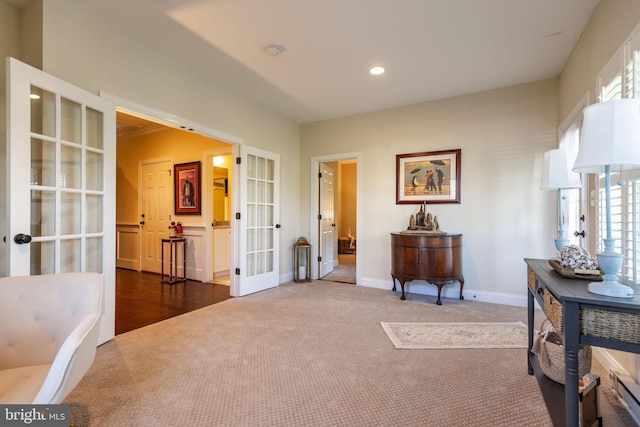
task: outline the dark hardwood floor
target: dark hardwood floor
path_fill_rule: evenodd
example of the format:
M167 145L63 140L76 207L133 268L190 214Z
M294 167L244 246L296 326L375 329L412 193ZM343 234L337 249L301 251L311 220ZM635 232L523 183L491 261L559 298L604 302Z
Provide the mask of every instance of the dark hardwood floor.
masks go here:
M116 273L116 297L115 330L116 335L126 332L200 308L231 298L229 286L193 281L182 282L173 284L161 283L161 278L159 274L140 272L117 268Z

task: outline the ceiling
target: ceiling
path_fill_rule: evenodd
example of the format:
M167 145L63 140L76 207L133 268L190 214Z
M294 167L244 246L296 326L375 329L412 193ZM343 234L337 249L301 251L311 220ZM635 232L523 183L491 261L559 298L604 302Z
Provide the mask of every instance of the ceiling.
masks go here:
M68 0L80 8L146 44L164 52L218 82L300 123L305 123L472 93L556 77L560 74L599 0L268 0ZM266 48L271 42L287 48L279 55L269 55ZM367 70L374 65L383 65L388 70L382 76L371 76Z

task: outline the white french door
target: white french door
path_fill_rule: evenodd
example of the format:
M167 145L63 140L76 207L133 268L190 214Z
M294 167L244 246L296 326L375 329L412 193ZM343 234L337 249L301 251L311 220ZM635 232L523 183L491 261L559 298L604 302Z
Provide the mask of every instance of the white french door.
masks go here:
M280 162L279 155L252 147L241 146L241 161L239 166L240 192L240 217L238 221L239 238L238 267L235 273L239 278L232 283L231 296L242 296L277 286L279 282L279 192Z
M110 101L76 87L12 58L7 58L8 131L7 152L7 275L12 276L85 271L103 273L105 281L105 311L100 328L100 344L114 337L115 314L115 105Z
M334 267L335 241L337 240L335 234L335 198L334 187L335 177L333 169L325 163L321 163L320 190L320 233L319 246L320 259L320 271L319 276L323 277L333 271Z

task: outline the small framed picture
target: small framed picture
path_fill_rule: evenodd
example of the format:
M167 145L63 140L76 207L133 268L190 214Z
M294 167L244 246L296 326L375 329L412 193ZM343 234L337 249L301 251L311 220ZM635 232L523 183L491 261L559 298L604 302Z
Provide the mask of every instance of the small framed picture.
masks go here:
M396 204L448 203L460 203L461 149L448 150L396 155Z
M201 163L199 161L174 165L175 207L175 215L187 215L191 214L196 215L201 215L201 185L200 187L201 178L200 167Z

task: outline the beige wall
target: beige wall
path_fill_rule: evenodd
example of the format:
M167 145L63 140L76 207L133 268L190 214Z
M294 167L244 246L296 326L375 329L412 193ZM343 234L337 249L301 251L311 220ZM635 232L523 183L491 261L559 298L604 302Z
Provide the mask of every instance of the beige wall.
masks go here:
M351 227L352 234L357 237L356 215L357 209L357 205L356 201L357 191L356 183L357 179L357 164L352 162L348 163L340 163L338 167L339 169L339 200L338 237L347 237L349 229Z
M559 78L559 122L562 122L586 93L590 91L590 103L596 102L595 89L597 75L612 57L623 42L640 22L640 3L636 0L601 0L592 17L573 51L569 60Z
M195 134L174 129L161 131L120 140L117 144L117 172L116 189L117 193L116 214L116 223L121 224L135 224L139 222L137 207L139 202L139 165L141 161L156 159L171 159L174 164L198 161L202 162L201 172L204 176L205 159L206 161L205 151L229 147L228 144ZM183 215L176 218L185 225L201 225L210 222L210 218L202 218L201 216ZM207 191L203 184L202 190Z
M427 209L437 216L443 231L463 233L465 288L494 301L501 297L521 303L526 301L521 282L526 275L524 257L549 257L555 253L553 242L555 231L555 194L539 191L541 158L544 151L556 147L557 111L557 79L535 83L338 119L303 125L300 162L302 180L310 176L310 161L312 157L357 152L362 153L362 205L363 221L357 228L358 250L361 256L362 285L391 288L390 232L399 231L407 227L410 214L417 213L418 205L395 205L395 163L397 154L462 148L461 204L432 204ZM300 196L302 205L302 234L316 224L310 224L308 185L303 184ZM420 291L416 285L412 291Z

